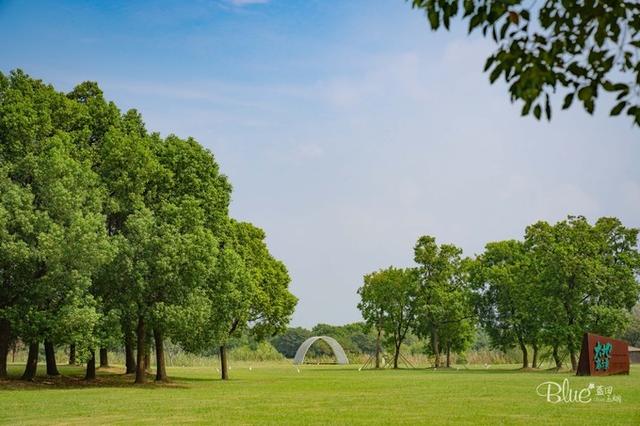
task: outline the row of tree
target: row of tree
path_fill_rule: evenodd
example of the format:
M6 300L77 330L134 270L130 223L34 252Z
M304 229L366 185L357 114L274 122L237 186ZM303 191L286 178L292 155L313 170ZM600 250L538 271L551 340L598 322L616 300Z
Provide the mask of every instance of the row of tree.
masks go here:
M245 329L260 338L285 329L297 301L288 290L289 278L285 265L271 256L266 246L264 232L251 224L232 220L228 214L231 186L211 154L194 140L149 133L135 109L122 114L112 102L107 102L96 83L84 82L65 95L17 70L7 75L0 74L0 377L7 375L7 352L12 340L19 339L29 345L29 355L23 378L32 379L36 372L40 342L44 342L48 374L58 374L54 355L55 345L69 345L76 360L87 362L87 379L95 377L96 351L120 343L125 347L127 373L135 373L135 383L145 383L145 354L154 343L157 360L156 380L166 380L163 343L168 338L195 352L214 346L219 348L223 378L227 379L226 341Z
M394 348L394 365L397 369L401 343L410 331L428 340L431 353L435 356L435 367L440 366L441 353L446 353L448 367L450 353L465 350L471 343L475 327L483 327L490 337L492 346L505 351L516 346L522 351L522 368L529 368L529 349L533 351L531 365L535 368L539 366L539 355L542 348L549 348L556 366L561 369L563 361L560 353L568 353L572 370L577 368L577 358L583 333L590 332L617 337L625 331L631 318L630 310L638 301L639 293L640 254L638 250L638 229L626 228L617 218L600 218L593 226L583 217L571 217L554 225L541 221L527 227L523 241L513 240L488 243L483 253L473 258L462 258L462 250L452 245L437 245L434 237L422 236L413 250L416 267L403 269L391 267L366 275L363 286L358 290L361 300L358 306L367 324L377 331L376 365L379 367L381 340L392 343Z

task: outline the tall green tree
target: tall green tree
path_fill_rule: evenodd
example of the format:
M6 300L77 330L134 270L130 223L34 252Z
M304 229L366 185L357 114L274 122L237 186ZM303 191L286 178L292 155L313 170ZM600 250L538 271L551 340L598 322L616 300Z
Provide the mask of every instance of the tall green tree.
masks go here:
M494 41L498 49L487 59L485 68L492 83L502 76L508 85L511 101L523 101L522 115L532 112L538 120L543 114L551 120L551 96L558 91L566 93L562 109L569 108L576 97L588 113L593 113L598 96L607 91L616 97L616 104L611 110L611 116L626 113L636 125L640 125L640 103L636 92L640 86L640 57L636 54L640 44L640 4L632 0L569 1L563 0L547 0L539 2L529 2L521 0L411 0L412 6L425 11L432 30L443 27L448 30L452 21L461 15L468 23L469 33L477 30Z
M453 245L445 244L438 246L434 237L428 236L421 236L414 247L414 259L418 266L417 271L419 280L415 313L416 317L416 334L429 339L431 352L435 357L435 367L439 367L443 345L446 352L448 362L451 349L462 350L470 343L471 333L473 329L471 320L473 316L470 304L470 295L462 268L462 250Z
M364 275L364 285L358 289L358 293L361 299L357 305L367 325L375 330L376 335L375 356L375 368L381 368L382 335L385 325L388 291L384 274L379 271Z
M393 367L397 370L399 361L401 345L409 332L415 324L417 304L416 300L418 285L416 270L410 268L406 269L390 267L364 276L364 285L358 290L361 300L358 306L366 322L376 329L379 337L383 331L388 343L394 346ZM376 366L379 367L380 348L379 341L376 347Z
M66 305L78 303L90 296L88 291L93 273L110 258L111 252L106 236L101 208L104 196L98 178L87 159L76 149L85 135L81 125L75 119L78 112L77 105L51 87L30 78L20 71L14 71L8 77L0 74L0 165L10 198L5 198L4 211L18 220L5 229L3 245L11 251L16 264L0 271L4 279L3 290L7 295L0 315L14 336L18 336L30 345L30 356L23 377L28 380L34 376L37 363L38 342L45 340L49 374L56 374L53 338L65 334L59 327L61 313ZM15 204L19 198L23 205Z
M225 347L227 339L239 332L248 328L252 336L261 339L283 332L288 324L298 299L289 292L290 277L284 264L271 255L265 242L266 235L263 230L247 222L239 222L232 220L229 225L229 231L224 250L232 249L238 255L241 262L236 262L237 275L233 278L237 283L234 287L242 293L242 303L239 298L229 304L220 304L229 306L227 321L219 321L226 329L220 339L220 357L223 364L221 370L223 379L228 378ZM219 292L216 299L229 297L223 292ZM243 278L244 273L248 274L248 278ZM214 281L221 282L220 278Z
M166 372L164 368L163 335L166 330L158 310L168 305L179 305L186 302L191 291L200 285L207 272L207 267L215 261L218 244L214 236L196 223L191 223L199 210L188 204L183 206L168 205L162 214L157 215L146 208L131 215L126 222L124 232L126 236L119 251L116 269L120 278L121 290L125 298L135 305L137 359L136 364L136 383L144 383L146 379L144 358L148 333L153 333L156 346L157 365L156 380L166 380Z
M534 350L532 367L536 367L543 329L542 302L542 293L532 269L531 260L522 242L514 240L487 243L485 250L476 260L477 264L471 275L478 298L477 307L481 324L489 334L493 346L505 351L517 344L522 353L522 368L529 368L529 358L528 345L532 346Z
M159 142L158 138L147 135L142 121L137 112L131 110L125 114L120 122L105 133L100 144L96 147L97 155L96 167L108 194L104 209L107 230L116 248L121 248L128 241L122 237L128 217L146 207L146 198L156 193L156 178L162 171L152 147ZM135 309L130 300L123 297L126 293L119 290L120 280L112 264L107 264L94 279L94 291L110 308L119 310L125 350L126 373L135 373L136 364L133 352L135 345L133 336Z
M228 225L215 265L211 264L205 283L190 294L188 303L168 309L165 314L171 324L172 338L190 351L197 352L209 350L213 346L217 346L219 355L221 378L226 381L229 377L228 371L227 350L228 344L231 339L245 333L258 340L283 332L288 324L297 300L288 290L289 276L284 264L271 256L264 241L265 235L262 230L250 224L231 220Z
M629 318L628 312L637 302L640 290L637 278L640 268L640 256L637 245L638 229L624 227L617 218L599 218L593 226L583 216L571 217L552 226L545 222L539 222L527 228L525 242L532 252L539 269L539 279L547 302L554 310L548 325L557 337L563 340L569 353L572 370L577 368L577 355L582 334L587 331L607 335L617 335L623 331Z

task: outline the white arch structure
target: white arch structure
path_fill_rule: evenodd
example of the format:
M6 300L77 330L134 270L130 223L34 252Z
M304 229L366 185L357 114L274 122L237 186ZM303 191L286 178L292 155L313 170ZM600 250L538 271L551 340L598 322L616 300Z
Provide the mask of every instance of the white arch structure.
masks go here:
M322 340L326 342L331 348L336 358L337 364L348 364L349 362L345 353L343 349L339 343L334 339L330 337L326 336L315 336L309 338L302 343L298 349L295 355L293 363L296 364L303 364L306 354L310 347L318 340Z

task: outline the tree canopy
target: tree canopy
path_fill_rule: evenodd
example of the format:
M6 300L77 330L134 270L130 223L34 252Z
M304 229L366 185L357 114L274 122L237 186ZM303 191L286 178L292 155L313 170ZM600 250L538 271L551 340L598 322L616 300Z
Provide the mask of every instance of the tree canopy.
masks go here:
M477 326L488 335L492 347L506 351L516 346L522 353L522 368L538 368L544 353L554 361L557 368L561 368L567 355L573 370L577 368L577 353L582 336L586 332L618 337L626 334L635 340L636 322L629 313L640 297L640 253L638 249L638 229L625 227L619 219L604 217L591 224L583 216L571 216L555 224L540 221L526 228L523 239L492 242L486 244L484 252L471 258L463 258L461 249L451 244L437 244L434 236L419 237L414 249L415 268L401 269L392 267L365 275L364 284L358 291L361 299L358 306L367 325L394 345L396 360L403 339L411 332L428 342L427 352L434 358L434 367L439 367L441 353L446 351L448 367L450 352L462 353L470 347ZM530 363L530 350L534 354Z
M459 16L468 23L468 32L480 31L484 37L491 37L497 47L495 52L487 58L485 69L492 84L502 76L508 85L511 101L523 101L522 115L532 114L539 119L543 115L550 120L552 115L551 98L557 91L564 95L563 109L568 109L576 101L580 102L588 113L593 114L599 96L608 91L617 100L609 113L614 116L626 113L635 125L640 125L640 100L638 93L640 82L640 4L632 0L590 0L578 2L562 0L546 0L541 2L517 0L411 0L412 6L425 12L430 26L434 31L443 27L448 30L453 20Z
M259 339L285 330L297 300L288 290L290 279L285 265L271 256L264 241L265 232L250 224L233 221L228 214L231 186L211 152L192 139L148 133L138 111L121 112L114 103L107 101L96 82L83 82L66 95L18 70L0 78L0 375L6 375L6 355L10 341L20 339L29 345L29 359L23 378L32 379L37 365L39 344L44 340L48 374L56 374L54 346L69 343L87 365L87 379L95 378L95 352L122 340L127 354L127 373L136 372L136 383L145 382L149 347L154 342L157 361L156 380L166 380L163 343L169 337L195 350L205 345L223 346L233 332L250 328ZM207 324L207 335L195 331L198 325Z

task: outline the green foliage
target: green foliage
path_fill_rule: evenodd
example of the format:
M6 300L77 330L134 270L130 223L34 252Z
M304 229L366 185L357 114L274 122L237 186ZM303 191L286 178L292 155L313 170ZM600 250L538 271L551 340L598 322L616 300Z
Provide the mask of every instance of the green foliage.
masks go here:
M472 281L479 295L477 306L482 324L489 335L494 346L505 351L517 343L523 348L529 344L539 344L541 337L543 300L539 285L535 280L535 274L523 243L515 240L488 243L483 254L479 256L472 270Z
M415 328L417 335L430 339L430 353L436 356L436 366L438 366L441 351L464 352L470 345L474 332L471 297L464 271L462 257L462 250L452 245L445 244L438 246L434 237L422 236L418 240L414 249L414 259L418 266L419 285L416 302L416 321Z
M633 346L640 347L640 304L637 304L633 309L629 324L624 332L621 337L629 342Z
M312 332L301 327L296 327L294 328L289 328L279 335L271 339L271 344L283 355L287 358L293 358L299 346L308 338L312 336Z
M638 250L638 229L627 228L616 218L599 218L593 226L583 217L571 217L552 226L545 222L539 222L527 228L524 244L531 250L532 262L536 264L537 276L548 310L547 320L548 338L560 338L566 344L572 359L572 367L576 367L576 354L583 333L587 331L605 335L616 335L622 332L627 324L628 312L637 302L640 291L640 285L636 279L640 270L640 254Z
M231 186L210 152L193 140L147 133L140 114L134 109L122 114L115 104L107 101L96 82L83 82L65 95L17 70L6 76L0 73L0 321L9 325L10 338L32 343L44 339L58 343L74 343L81 359L99 347L113 347L138 324L138 351L144 351L152 333L161 346L165 335L196 351L214 343L223 344L247 328L260 338L285 330L297 300L288 292L289 276L284 265L269 255L263 231L247 223L237 223L228 217Z
M104 196L98 176L92 169L92 165L75 150L85 134L78 126L73 114L79 114L79 109L63 95L18 71L2 77L0 88L0 165L2 192L2 215L5 219L0 243L10 263L0 264L0 271L3 299L0 314L10 321L13 334L27 341L58 337L66 331L58 325L80 315L79 323L91 324L94 312L81 306L92 306L90 293L91 277L99 268L110 260L113 255L104 226L104 217L101 212Z
M616 95L616 104L611 110L611 116L626 113L636 125L640 125L640 103L638 99L638 88L640 84L640 58L637 53L640 43L640 4L632 0L611 0L576 2L561 0L546 0L542 2L526 2L522 0L412 0L412 7L425 10L431 29L436 30L442 25L448 30L453 19L460 15L468 22L469 33L479 29L485 37L490 36L498 48L486 61L485 69L492 83L502 76L509 85L511 101L523 100L522 114L527 115L532 112L538 120L544 114L550 121L552 113L550 96L557 91L566 92L563 109L569 108L576 97L588 113L593 113L598 95L604 91Z
M411 329L415 325L417 306L416 300L418 289L417 271L413 269L401 269L390 267L364 276L364 285L357 290L362 300L358 305L363 317L369 326L375 327L377 332L384 331L386 342L394 346L394 367L398 368L398 360L401 346Z

